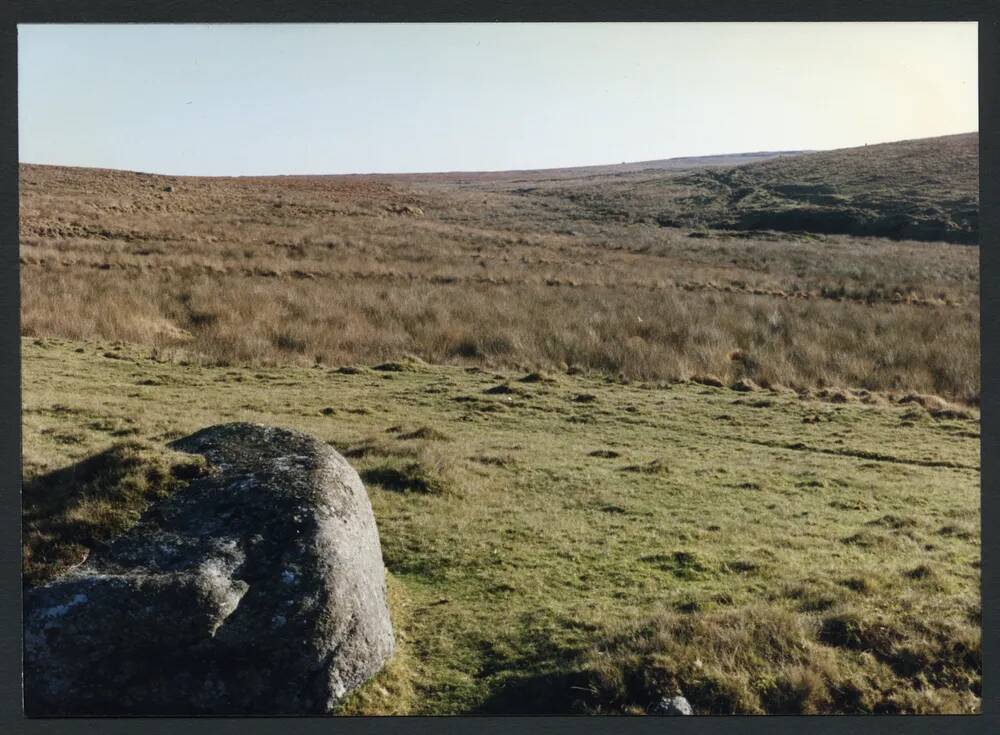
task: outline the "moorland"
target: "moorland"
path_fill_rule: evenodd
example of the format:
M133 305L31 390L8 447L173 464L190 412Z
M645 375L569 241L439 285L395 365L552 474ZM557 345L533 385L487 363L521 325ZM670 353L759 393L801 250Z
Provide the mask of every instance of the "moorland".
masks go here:
M969 134L827 152L784 152L542 171L389 175L199 178L21 164L20 223L25 583L45 582L133 523L152 500L184 487L186 458L164 450L165 442L213 422L248 420L303 429L331 443L357 468L368 488L379 526L400 652L385 670L344 704L346 713L645 712L662 693L682 692L698 712L971 712L980 705L978 135Z

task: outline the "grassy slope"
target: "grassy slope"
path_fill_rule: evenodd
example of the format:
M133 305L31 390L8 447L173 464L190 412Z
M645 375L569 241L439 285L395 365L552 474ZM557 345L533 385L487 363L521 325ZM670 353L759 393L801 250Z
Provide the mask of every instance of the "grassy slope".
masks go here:
M659 215L677 211L704 217L729 205L724 195L684 182L691 172L661 171L591 176L566 171L477 176L201 178L167 177L106 170L21 166L22 327L24 335L126 340L199 361L261 364L373 362L412 353L430 362L556 369L562 364L643 380L669 380L707 374L800 388L833 386L939 394L951 400L976 402L979 394L979 274L977 249L836 235L713 232L661 226ZM977 184L964 160L932 142L916 146L909 168L890 182L902 197L948 200L947 190L922 184L950 170L966 188ZM789 170L794 179L834 177L848 151L787 158L736 169L741 172ZM753 358L738 365L729 358L736 350ZM902 143L878 150L910 150Z
M635 682L634 672L660 672L667 686L679 686L699 711L968 711L979 706L979 420L934 419L920 407L806 402L789 393L744 393L689 384L654 389L562 373L551 382L521 382L516 374L402 363L403 370L342 373L325 367L202 367L152 360L150 348L26 338L23 346L24 468L28 482L123 441L161 442L216 422L250 420L302 429L329 441L348 455L367 480L391 580L393 614L403 647L394 664L348 704L348 711L446 713L527 709L640 710L648 704L650 682ZM506 381L512 392L485 393Z
M727 168L705 169L671 175L650 171L605 179L583 179L573 182L551 182L520 192L541 193L579 205L599 218L638 221L652 221L673 226L698 226L724 229L797 231L974 244L978 239L979 137L974 133L789 156Z

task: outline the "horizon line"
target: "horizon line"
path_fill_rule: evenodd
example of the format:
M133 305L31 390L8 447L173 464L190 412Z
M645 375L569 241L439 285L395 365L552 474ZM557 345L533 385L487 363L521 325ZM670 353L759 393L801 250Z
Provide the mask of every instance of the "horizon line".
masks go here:
M593 168L607 168L625 166L636 166L676 161L737 157L795 155L832 152L867 147L977 134L981 132L977 129L968 131L916 138L908 138L827 149L791 149L747 151L709 154L696 154L614 163L592 163L534 168L492 169L468 169L374 172L306 173L222 174L181 174L102 166L36 162L19 160L17 165L40 166L111 171L163 177L213 179L319 177L442 176L535 173L550 171L569 171Z

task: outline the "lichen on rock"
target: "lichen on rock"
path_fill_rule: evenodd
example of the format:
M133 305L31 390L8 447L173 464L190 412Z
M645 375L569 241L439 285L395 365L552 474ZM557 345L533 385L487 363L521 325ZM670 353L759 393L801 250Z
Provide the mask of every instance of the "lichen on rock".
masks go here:
M149 508L138 524L68 573L25 594L25 707L28 715L72 715L325 714L334 712L339 701L378 671L395 649L386 600L385 575L375 520L362 482L351 466L327 444L305 434L255 424L237 423L211 427L174 443L171 448L205 456L212 472Z

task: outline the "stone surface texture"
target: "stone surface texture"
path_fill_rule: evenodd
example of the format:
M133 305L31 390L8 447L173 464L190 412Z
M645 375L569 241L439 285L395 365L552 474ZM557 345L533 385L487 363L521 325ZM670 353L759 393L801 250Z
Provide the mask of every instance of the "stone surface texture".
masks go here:
M130 531L91 555L84 564L47 585L26 591L24 603L25 711L30 715L267 715L332 713L344 696L375 674L394 652L394 638L386 601L385 574L376 524L366 492L355 470L328 445L303 433L237 422L208 428L174 443L173 449L205 455L212 472L150 508Z

